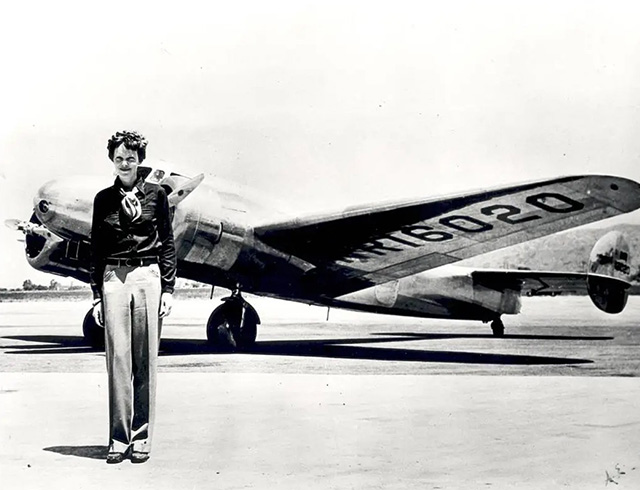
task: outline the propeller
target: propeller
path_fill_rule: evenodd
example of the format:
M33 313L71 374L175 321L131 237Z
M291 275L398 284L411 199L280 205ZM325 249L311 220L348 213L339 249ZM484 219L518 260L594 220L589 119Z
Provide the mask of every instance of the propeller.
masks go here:
M45 238L49 238L53 235L46 227L42 225L26 221L17 219L7 219L4 224L10 229L14 231L20 231L27 235L37 235Z
M23 231L23 227L21 226L25 223L23 220L13 219L9 219L5 220L5 226L14 231Z
M177 206L181 202L203 181L205 176L203 172L200 174L174 189L168 197L168 201L170 206Z

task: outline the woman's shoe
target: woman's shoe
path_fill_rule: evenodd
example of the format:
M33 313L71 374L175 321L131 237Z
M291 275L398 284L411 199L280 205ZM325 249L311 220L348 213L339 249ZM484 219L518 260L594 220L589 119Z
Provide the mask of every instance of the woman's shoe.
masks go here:
M147 462L150 456L148 452L133 451L130 458L132 463L142 463Z
M109 464L117 464L123 462L125 458L125 454L124 453L114 452L109 452L106 459L106 463Z

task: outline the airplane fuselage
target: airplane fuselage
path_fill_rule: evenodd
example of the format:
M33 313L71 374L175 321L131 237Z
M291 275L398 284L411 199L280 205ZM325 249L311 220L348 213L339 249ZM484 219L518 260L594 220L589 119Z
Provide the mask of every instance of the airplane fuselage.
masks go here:
M499 315L519 313L523 280L537 280L540 275L509 271L495 273L452 266L454 262L551 233L640 208L640 185L627 179L607 176L583 176L565 177L447 197L347 209L330 215L299 217L282 211L272 200L249 189L198 176L191 178L159 168L140 167L146 180L166 188L171 209L178 264L178 276L227 289L313 304L400 315L492 321L500 333ZM92 202L97 192L111 183L105 179L72 177L44 183L34 198L34 213L29 223L13 221L13 225L26 233L26 257L32 266L43 271L69 276L88 282ZM617 236L602 242L591 262L597 268L584 275L562 276L564 280L585 286L597 307L609 312L619 312L626 302L628 283L614 271L607 271L599 256L627 264L628 248ZM544 278L557 279L552 273L543 272Z
M312 264L267 245L252 233L255 227L269 220L286 215L265 199L243 188L210 185L206 180L174 209L173 223L178 262L178 276L184 278L233 290L237 287L246 292L313 304L384 313L416 316L488 320L499 313L517 313L519 309L519 295L474 288L467 270L460 268L444 274L438 269L417 274L381 285L371 284L352 294L333 296L323 293L327 278L314 276ZM30 264L39 270L72 277L88 283L89 269L89 246L93 197L105 184L105 180L74 177L52 181L43 185L34 199L34 222L42 224L49 236L33 235L27 238L27 258ZM190 179L172 173L158 182L170 193Z

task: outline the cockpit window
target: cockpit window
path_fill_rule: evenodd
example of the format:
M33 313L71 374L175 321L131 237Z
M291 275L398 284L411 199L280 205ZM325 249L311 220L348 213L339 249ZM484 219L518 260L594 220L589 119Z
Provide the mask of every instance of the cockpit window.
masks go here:
M153 183L158 184L163 180L165 175L165 171L160 169L154 169L150 174L145 181Z
M188 180L188 177L178 173L173 172L168 169L153 167L139 166L138 172L146 182L154 184L160 185L164 188L168 195L176 189L182 183Z
M154 184L161 185L167 191L167 195L171 193L173 189L173 185L172 179L168 176L166 171L162 169L158 168L153 168L145 167L143 170L143 167L140 167L139 172L141 169L145 172L142 174L145 181Z

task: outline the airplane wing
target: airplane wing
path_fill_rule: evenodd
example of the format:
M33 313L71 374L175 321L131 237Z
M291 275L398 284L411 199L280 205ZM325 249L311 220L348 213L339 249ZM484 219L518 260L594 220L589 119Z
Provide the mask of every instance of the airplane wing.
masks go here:
M587 175L563 177L431 199L351 208L338 213L298 219L258 227L254 230L257 237L267 244L306 262L310 269L307 275L309 288L328 296L343 294L410 275L447 264L634 210L640 207L640 184L631 180L610 176Z

